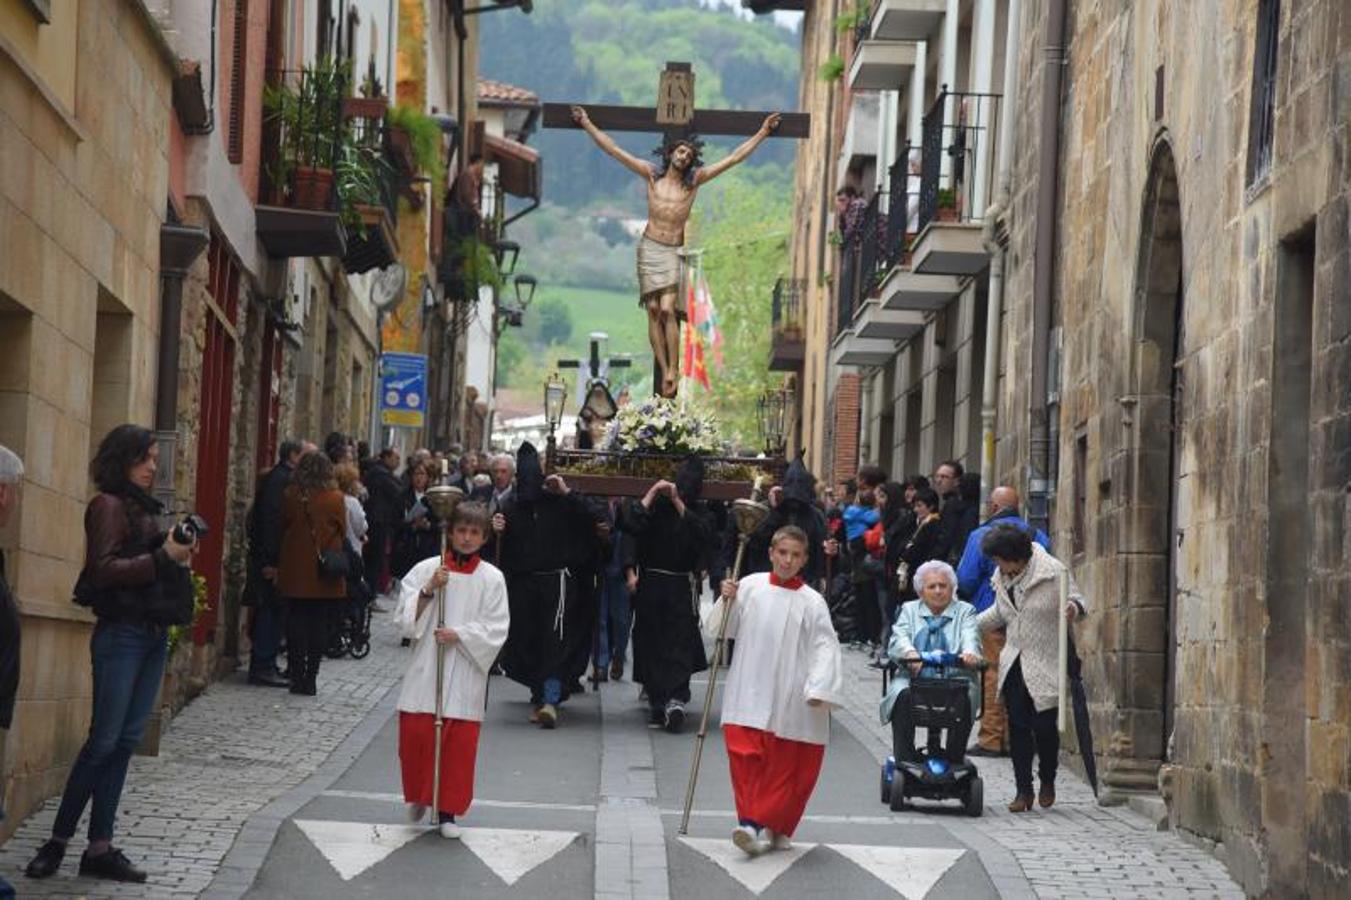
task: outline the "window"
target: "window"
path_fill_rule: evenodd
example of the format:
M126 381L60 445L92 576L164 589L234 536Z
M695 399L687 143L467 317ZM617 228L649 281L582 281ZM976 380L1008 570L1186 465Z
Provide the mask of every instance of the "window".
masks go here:
M1271 166L1274 131L1275 96L1280 13L1280 0L1259 0L1250 109L1246 182L1250 187L1265 177Z
M246 71L248 56L248 0L236 0L234 12L232 52L230 79L230 94L228 112L228 130L227 158L233 164L240 164L243 159L243 143Z
M1074 500L1072 538L1072 553L1076 557L1086 552L1087 498L1088 438L1086 433L1081 432L1076 438L1074 449L1073 492Z

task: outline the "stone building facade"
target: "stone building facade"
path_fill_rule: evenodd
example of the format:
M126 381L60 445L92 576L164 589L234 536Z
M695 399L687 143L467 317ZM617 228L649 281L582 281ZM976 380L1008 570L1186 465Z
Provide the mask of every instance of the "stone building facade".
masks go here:
M879 459L891 434L893 470L927 471L944 453L981 461L985 485L1014 484L1031 516L1045 523L1095 608L1078 629L1104 804L1130 802L1214 850L1253 896L1343 896L1351 871L1351 630L1346 615L1351 433L1351 232L1347 195L1351 187L1351 7L1336 0L1120 3L1103 0L953 0L943 3L878 0L866 26L834 48L821 31L853 9L837 3L808 3L803 45L804 106L830 123L838 113L812 79L836 52L843 67L837 97L871 77L904 114L905 92L954 30L971 78L981 53L990 52L988 92L999 95L1007 151L993 155L987 207L979 215L985 257L958 294L927 313L922 331L852 365L805 371L807 397L856 370L863 384L861 458ZM811 144L799 160L798 194L877 175L878 162L858 164L846 128L833 173ZM922 253L948 225L929 219L906 241L909 252L884 275L875 298L886 309L891 291L921 296ZM933 144L919 164L950 185L949 160L969 150L979 117ZM895 402L907 377L924 385L909 403ZM819 328L808 338L808 357L833 334ZM908 436L912 412L921 420L921 440L912 450ZM948 438L932 430L936 414L950 414ZM878 161L901 159L878 142ZM909 64L908 80L884 80ZM993 13L993 42L981 12ZM814 259L801 240L797 259Z
M292 436L320 442L332 430L375 444L383 439L372 410L379 346L376 273L397 276L404 246L419 272L432 272L433 201L409 212L406 232L330 228L320 244L276 231L290 201L271 181L263 88L331 55L352 59L368 97L388 105L400 83L403 45L420 47L427 86L417 108L444 113L458 93L472 98L446 131L444 149L453 167L464 165L452 139L473 109L477 30L452 26L462 0L351 0L340 6L319 1L222 0L209 4L130 0L42 3L0 0L0 440L28 462L20 515L0 536L24 623L24 670L2 786L10 824L60 789L87 730L90 684L86 653L93 617L69 601L84 552L81 535L91 450L110 427L128 421L155 428L161 442L160 495L175 513L199 511L212 527L193 563L208 583L207 608L176 646L145 750L176 708L238 665L249 652L249 612L240 604L248 549L245 528L257 477L274 463L279 441ZM424 278L407 278L415 316L422 317ZM344 104L344 115L380 124L384 107L362 115ZM408 26L387 32L405 8L419 12ZM161 321L177 336L161 340ZM347 254L360 239L364 257ZM338 213L320 210L337 227Z
M37 4L5 0L0 3L0 441L24 457L27 471L19 514L0 536L23 622L23 661L15 721L10 733L3 786L12 823L64 784L67 764L86 737L91 689L86 662L92 617L69 600L84 553L82 534L91 448L114 423L152 419L159 324L160 236L169 190L169 128L175 59L141 3L51 3L44 21Z
M1234 874L1252 894L1334 896L1345 893L1351 856L1351 628L1348 624L1347 489L1351 484L1351 307L1349 255L1351 10L1345 3L1253 1L1147 4L1069 3L1060 132L1050 347L1060 347L1058 401L1049 406L1054 537L1101 612L1085 622L1082 639L1105 783L1114 795L1154 787L1157 776L1174 827L1216 843ZM1039 135L1049 3L1024 7L1021 118L1009 218L1010 250L998 460L1003 479L1022 484L1037 467L1032 409L1039 403L1020 374L1033 360Z

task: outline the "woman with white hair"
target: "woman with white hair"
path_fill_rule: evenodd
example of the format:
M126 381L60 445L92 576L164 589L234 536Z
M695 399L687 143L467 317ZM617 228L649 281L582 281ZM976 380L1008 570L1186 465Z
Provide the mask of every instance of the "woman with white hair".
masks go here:
M977 613L970 604L955 597L958 581L955 571L945 561L931 560L920 565L913 577L913 588L920 598L903 604L893 627L887 654L900 668L880 706L881 721L892 723L894 755L898 761L920 762L920 757L915 748L915 728L911 711L910 682L913 677L936 674L933 667L921 663L921 654L928 651L945 651L958 654L966 665L974 667L981 660L981 646L976 624ZM972 678L960 724L948 729L945 751L948 762L959 762L963 756L972 725L972 710L978 702L979 680Z

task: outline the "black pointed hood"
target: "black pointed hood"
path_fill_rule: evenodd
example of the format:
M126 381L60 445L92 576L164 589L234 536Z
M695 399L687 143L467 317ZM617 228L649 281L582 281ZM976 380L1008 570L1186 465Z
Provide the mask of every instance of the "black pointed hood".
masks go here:
M803 457L800 453L792 462L787 469L784 476L782 486L783 499L795 501L802 504L810 506L814 504L816 479L806 467L803 461Z
M696 501L700 495L705 474L704 464L698 456L691 456L686 459L677 472L674 481L679 495L684 503L688 505Z
M543 493L544 474L538 452L530 442L524 442L518 450L517 457L515 493L519 502L530 503L539 499Z

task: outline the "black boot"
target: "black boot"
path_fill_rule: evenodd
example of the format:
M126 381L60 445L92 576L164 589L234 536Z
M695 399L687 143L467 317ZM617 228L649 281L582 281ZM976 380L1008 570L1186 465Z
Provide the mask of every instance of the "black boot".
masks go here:
M122 851L110 846L103 854L91 855L86 851L81 858L79 868L80 876L92 877L131 883L144 883L147 878L146 873L132 865Z
M26 877L37 879L49 877L58 870L66 852L66 843L53 839L49 839L39 849L34 857L25 868Z
M306 655L298 653L290 655L288 662L288 673L290 681L290 692L294 694L304 694L308 678L308 665Z

